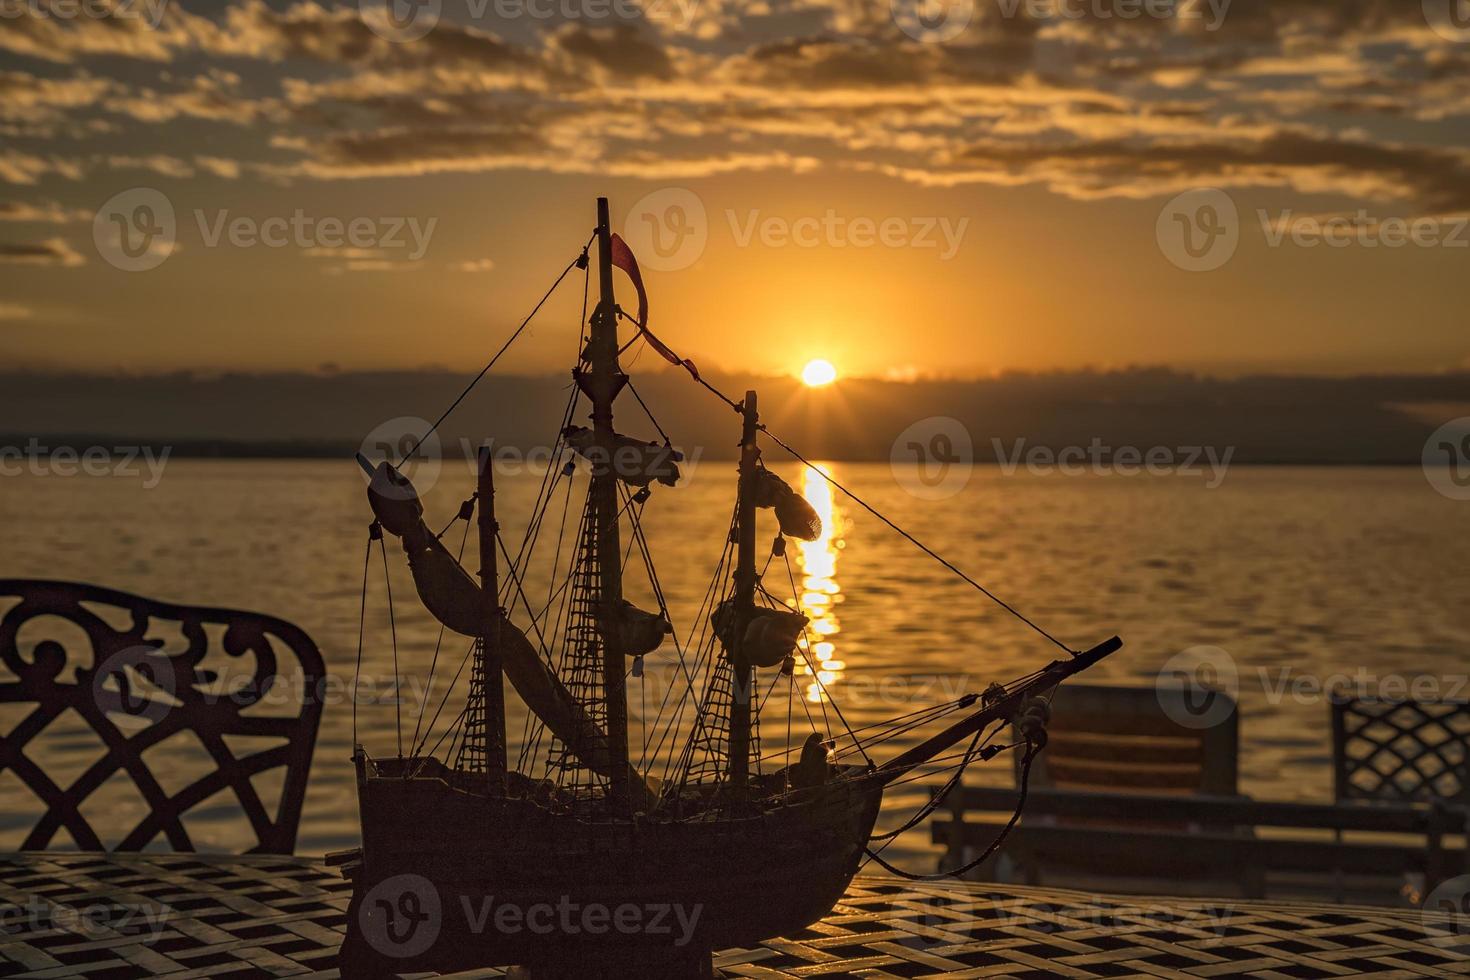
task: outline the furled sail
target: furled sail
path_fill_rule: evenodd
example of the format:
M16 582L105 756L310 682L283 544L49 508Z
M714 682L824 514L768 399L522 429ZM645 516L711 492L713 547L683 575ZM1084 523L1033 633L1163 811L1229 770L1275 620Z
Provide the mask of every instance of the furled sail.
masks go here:
M773 508L782 533L799 539L811 541L821 537L822 523L820 517L810 503L771 470L760 468L756 486L756 505L761 508Z
M673 627L663 615L646 612L625 599L621 601L615 623L621 639L621 649L625 656L637 657L651 653L661 645L665 637L673 632Z
M447 628L468 636L495 638L505 674L528 707L565 743L590 770L611 779L612 762L606 737L557 678L522 631L512 623L435 536L422 519L423 508L412 483L386 461L373 470L368 490L369 504L382 527L402 541L418 594L426 607ZM644 804L651 804L656 798L633 766L627 766L630 786L643 788Z
M733 602L728 599L720 603L711 616L711 623L725 650L732 656L738 648L745 665L766 668L778 666L792 653L809 620L803 613L789 610L758 608L752 611L744 631L743 642L737 646L735 639L736 616Z

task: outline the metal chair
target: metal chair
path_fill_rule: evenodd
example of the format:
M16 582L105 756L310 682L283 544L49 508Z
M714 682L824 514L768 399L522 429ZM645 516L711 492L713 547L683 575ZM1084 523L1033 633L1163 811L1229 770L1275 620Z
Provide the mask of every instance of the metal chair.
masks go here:
M195 850L183 820L190 810L223 791L232 793L257 839L251 853L290 853L294 847L321 710L322 657L313 642L297 627L269 616L222 609L171 605L92 585L52 581L0 580L0 668L0 708L33 706L0 740L0 776L12 772L37 799L43 811L20 846L23 850L46 849L63 829L80 850L141 851L160 838L176 851ZM101 743L102 756L74 777L58 782L47 773L46 729L72 710ZM110 846L81 812L86 802L101 786L130 778L147 811ZM144 753L191 738L213 768L202 775L167 773L177 787L167 791ZM270 814L252 778L279 768L285 771L275 812ZM8 799L6 809L14 814L21 807Z
M1339 805L1429 804L1433 812L1433 828L1429 834L1427 867L1418 891L1427 893L1438 883L1467 870L1463 860L1458 867L1450 860L1441 840L1444 833L1470 833L1470 709L1470 702L1451 700L1384 699L1334 694L1330 706L1333 737L1334 793Z
M1470 803L1470 780L1467 776L1467 747L1470 743L1470 702L1371 699L1337 695L1331 701L1335 794L1339 802L1389 801Z

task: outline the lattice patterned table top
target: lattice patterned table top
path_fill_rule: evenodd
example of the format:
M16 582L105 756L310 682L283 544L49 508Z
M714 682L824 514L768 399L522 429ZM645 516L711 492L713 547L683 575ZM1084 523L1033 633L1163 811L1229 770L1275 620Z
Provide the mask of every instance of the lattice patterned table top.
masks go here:
M716 968L724 977L1207 977L1470 976L1470 936L1456 933L1467 923L1434 912L1227 900L1114 898L1069 891L949 883L918 884L862 876L828 917L802 935L716 955ZM0 857L0 978L129 977L337 977L336 961L349 895L348 884L319 862L301 858L33 853ZM460 976L502 976L495 969Z

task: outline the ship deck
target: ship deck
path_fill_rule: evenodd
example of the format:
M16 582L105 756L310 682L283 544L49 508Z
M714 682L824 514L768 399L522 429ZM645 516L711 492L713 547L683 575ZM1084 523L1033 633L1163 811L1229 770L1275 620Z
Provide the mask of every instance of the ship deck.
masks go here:
M961 883L912 883L891 878L859 876L835 911L802 934L716 955L716 975L729 978L983 976L1324 977L1368 974L1399 977L1470 976L1470 924L1441 913L1334 905L1272 903L1227 899L1111 897L1072 891ZM187 854L88 854L50 852L0 855L0 978L109 977L337 977L336 957L350 894L348 884L318 859L271 856L228 857ZM499 977L503 971L488 969L454 976Z

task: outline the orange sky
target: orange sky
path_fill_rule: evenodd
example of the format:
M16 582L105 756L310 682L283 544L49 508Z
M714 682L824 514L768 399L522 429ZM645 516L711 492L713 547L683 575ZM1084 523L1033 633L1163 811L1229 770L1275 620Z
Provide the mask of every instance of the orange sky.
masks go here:
M719 366L788 374L819 355L850 376L985 376L999 371L1158 364L1215 372L1438 371L1470 364L1460 319L1470 162L1464 149L1470 45L1427 20L1420 4L1234 2L1214 31L1195 21L1006 16L1000 6L972 0L968 25L952 37L913 36L891 3L869 12L812 0L759 17L730 2L701 3L677 23L641 9L612 22L577 8L555 20L471 18L451 2L423 38L386 38L370 7L187 1L166 7L158 24L23 15L0 33L0 127L0 349L12 365L92 370L381 368L480 364L587 238L598 193L645 264L655 329L681 351ZM507 370L562 369L573 354L581 285L570 280ZM1424 225L1392 245L1394 221ZM1333 219L1342 240L1322 237Z

